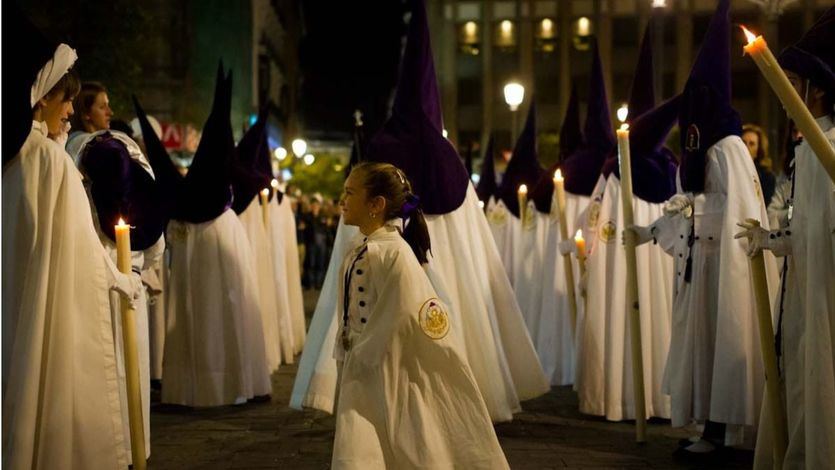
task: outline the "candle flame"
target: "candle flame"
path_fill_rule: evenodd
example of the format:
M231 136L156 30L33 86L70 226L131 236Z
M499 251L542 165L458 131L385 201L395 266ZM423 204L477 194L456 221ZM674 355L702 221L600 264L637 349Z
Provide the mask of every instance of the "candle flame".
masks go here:
M582 229L578 229L575 235L575 240L582 240L583 238L583 236Z
M740 27L743 31L745 35L749 45L753 43L757 38L758 37L744 26L740 24Z
M118 221L118 226L124 226L126 225L123 219L123 218L120 217Z
M554 179L559 181L563 180L563 175L562 177L561 169L557 169L554 175Z
M270 192L271 191L267 188L263 188L265 189L262 189L261 194L265 196L269 196Z
M628 131L629 129L629 124L625 123L624 123L620 126L619 130L624 131Z
M521 184L523 185L520 185L518 190L519 194L527 194L527 188L526 184Z
M276 189L280 188L279 187L279 183L277 179L272 179L271 182L271 186Z

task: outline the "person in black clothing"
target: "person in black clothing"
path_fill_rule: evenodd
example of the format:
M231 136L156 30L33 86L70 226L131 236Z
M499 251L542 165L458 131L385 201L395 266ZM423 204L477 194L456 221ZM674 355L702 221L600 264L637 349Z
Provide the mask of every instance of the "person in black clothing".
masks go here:
M310 202L309 211L302 215L303 228L303 238L306 247L302 283L306 289L320 289L322 285L327 266L328 226L326 214L322 213L322 197L318 194L314 194Z
M763 129L756 125L752 124L745 124L743 127L742 139L748 148L751 157L754 161L761 187L764 202L767 208L775 191L776 179L772 171L772 162L768 155L768 139Z

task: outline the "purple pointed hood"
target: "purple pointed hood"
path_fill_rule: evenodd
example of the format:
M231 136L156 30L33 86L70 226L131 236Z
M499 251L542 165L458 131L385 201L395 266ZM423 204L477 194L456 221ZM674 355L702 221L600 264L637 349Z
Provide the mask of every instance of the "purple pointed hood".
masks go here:
M130 232L131 248L134 252L144 250L152 246L164 232L167 221L162 205L161 192L153 177L136 161L132 159L126 145L107 132L96 137L83 149L79 165L90 184L90 192L101 231L111 240L115 242L115 226L120 218L124 218L133 228Z
M598 49L595 43L590 82L591 82L587 116L584 131L585 143L559 166L565 179L565 188L569 193L590 196L596 185L606 158L610 155L616 144L609 108L602 67Z
M652 203L660 203L669 199L676 191L676 176L677 166L675 156L671 150L664 146L667 136L678 118L680 95L663 103L656 108L643 114L635 120L630 129L630 147L633 193L643 200ZM615 158L607 161L607 166L613 165L610 172L620 178L619 163L616 150Z
M682 186L685 191L698 193L704 191L706 151L720 140L730 135L741 135L741 121L739 115L731 106L730 35L729 0L719 0L717 8L712 18L682 95L679 116L679 127L681 131L682 159L680 177Z
M785 49L780 55L778 60L782 68L790 70L807 79L820 88L835 96L835 6L824 13L812 27L796 44Z
M16 2L4 3L3 18L3 36L6 40L6 44L10 46L13 41L18 52L15 56L14 63L9 63L3 75L3 108L2 112L3 128L2 161L4 165L16 156L32 129L32 120L31 89L40 70L53 56L58 44L46 38L22 12Z
M153 170L160 199L160 210L165 219L178 218L180 194L184 185L184 179L178 171L148 119L147 114L141 106L136 96L133 96L134 108L140 125L142 137L145 147L146 155Z
M494 144L494 139L491 134L487 147L483 156L480 174L480 178L476 190L479 200L486 203L491 196L497 197L498 187L496 183Z
M369 144L367 160L391 163L404 171L411 182L415 192L420 198L424 212L429 215L439 215L448 213L456 209L463 203L469 183L468 175L455 148L442 134L441 107L432 54L426 12L423 0L414 0L405 51L402 60L392 115Z
M253 199L263 189L270 188L271 174L264 174L257 169L256 164L263 147L266 142L265 138L266 128L266 109L262 109L256 121L245 133L238 144L236 154L236 158L232 166L232 186L234 198L232 204L232 208L237 214L241 214L249 205Z
M530 192L535 186L545 171L540 165L537 157L536 144L536 106L532 99L524 128L517 141L510 160L508 164L498 191L498 196L504 203L511 213L519 218L520 211L517 192L520 185L525 184Z
M560 131L559 144L560 154L557 162L548 169L541 177L529 195L533 200L538 210L543 213L550 213L553 193L553 175L563 161L583 146L584 142L580 121L579 99L577 94L576 85L572 84L571 93Z

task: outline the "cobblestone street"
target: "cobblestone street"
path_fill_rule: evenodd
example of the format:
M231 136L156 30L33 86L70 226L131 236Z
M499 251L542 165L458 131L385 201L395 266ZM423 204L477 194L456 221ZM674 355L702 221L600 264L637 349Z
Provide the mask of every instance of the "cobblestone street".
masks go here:
M333 434L334 419L328 414L316 411L298 412L287 407L297 366L283 366L273 377L272 402L199 410L156 404L152 407L152 428L150 468L157 470L168 469L324 469L329 467ZM495 427L512 469L596 468L699 468L675 463L671 455L679 439L688 435L686 431L672 429L667 421L652 421L648 428L648 444L638 446L634 441L634 426L630 423L612 423L599 418L582 415L577 411L576 394L568 387L557 387L544 396L523 404L524 412L517 414L513 422L501 424ZM723 468L747 468L751 466L752 452L733 451ZM309 310L316 300L306 299ZM715 465L706 468L720 468Z

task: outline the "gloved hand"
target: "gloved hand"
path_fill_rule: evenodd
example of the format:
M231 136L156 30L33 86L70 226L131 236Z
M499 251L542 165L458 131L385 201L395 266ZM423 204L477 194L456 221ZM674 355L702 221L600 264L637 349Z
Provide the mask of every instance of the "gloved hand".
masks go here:
M131 308L136 308L138 303L139 298L144 288L140 277L134 273L126 274L119 272L117 272L111 285L110 288L121 294L123 299L127 298Z
M627 231L633 232L635 239L635 245L638 246L642 245L654 239L653 230L653 226L644 226L632 225L625 228L622 234L622 243L625 244L626 242Z
M557 245L558 250L560 254L564 256L571 254L577 254L577 249L575 241L572 239L568 239L566 240L561 240Z
M744 231L735 234L734 239L747 238L748 242L747 253L749 257L753 257L764 250L771 250L775 256L784 256L790 253L791 249L790 237L792 232L789 229L769 231L761 227L759 221L754 219L746 219L745 221L737 224Z
M672 216L681 213L684 217L688 218L692 215L693 209L693 199L691 194L687 193L683 194L676 194L669 199L664 205L663 211L665 215Z

